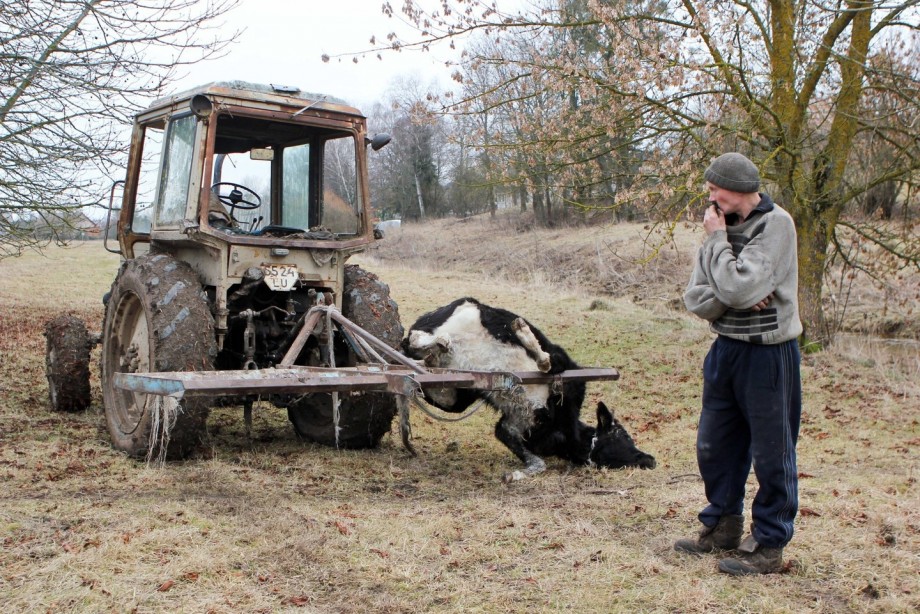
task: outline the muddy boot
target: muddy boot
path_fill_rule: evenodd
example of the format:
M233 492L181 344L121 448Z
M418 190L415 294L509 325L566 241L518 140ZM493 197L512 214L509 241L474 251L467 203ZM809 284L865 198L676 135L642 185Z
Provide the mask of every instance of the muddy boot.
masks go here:
M770 548L762 546L754 539L753 535L748 535L738 548L738 556L724 559L719 562L719 571L732 575L747 575L776 573L783 570L783 548Z
M742 515L728 515L720 518L716 525L711 527L704 526L697 539L681 539L675 542L674 547L676 551L694 554L701 554L714 552L720 550L733 550L739 547L744 527Z

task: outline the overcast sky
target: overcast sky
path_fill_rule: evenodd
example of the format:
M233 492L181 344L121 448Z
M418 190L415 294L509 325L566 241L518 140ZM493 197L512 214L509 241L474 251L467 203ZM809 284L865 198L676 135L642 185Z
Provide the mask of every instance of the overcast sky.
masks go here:
M410 51L383 54L382 62L371 53L356 64L349 58L334 58L338 54L368 50L372 34L382 41L390 31L409 32L398 17L388 18L381 13L382 0L243 0L240 6L226 15L226 31L246 28L224 58L188 67L188 75L175 85L178 90L213 81L236 80L297 86L305 91L322 93L341 98L365 111L382 97L395 78L415 76L424 85L435 79L446 88L450 83L450 71L443 66L451 51L446 48L429 53ZM321 61L322 54L333 56L327 64ZM402 3L390 0L397 10Z

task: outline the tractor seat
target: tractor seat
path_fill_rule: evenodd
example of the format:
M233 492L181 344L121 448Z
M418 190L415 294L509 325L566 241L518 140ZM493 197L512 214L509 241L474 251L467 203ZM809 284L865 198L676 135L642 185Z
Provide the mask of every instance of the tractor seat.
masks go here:
M233 218L216 195L213 192L209 194L209 200L208 221L209 225L217 229L233 232L238 230L238 226Z

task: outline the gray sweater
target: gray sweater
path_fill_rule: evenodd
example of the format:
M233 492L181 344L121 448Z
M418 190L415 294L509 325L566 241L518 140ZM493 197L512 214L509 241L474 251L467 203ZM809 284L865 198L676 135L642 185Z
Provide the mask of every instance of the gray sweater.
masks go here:
M689 311L710 322L711 331L720 335L757 344L778 344L798 337L803 330L798 311L798 273L796 231L792 217L766 195L761 194L761 202L743 223L727 226L727 230L713 232L699 249L691 278L684 295L684 302ZM766 309L755 312L750 308L772 293L773 297Z

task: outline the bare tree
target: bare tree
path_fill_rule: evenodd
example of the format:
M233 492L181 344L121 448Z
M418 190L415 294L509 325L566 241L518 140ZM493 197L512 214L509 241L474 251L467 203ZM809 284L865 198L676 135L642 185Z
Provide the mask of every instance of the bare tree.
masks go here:
M403 78L396 81L389 90L386 104L372 109L373 129L390 133L393 139L392 144L371 158L371 173L375 186L375 209L381 214L388 216L398 215L403 219L418 219L443 216L445 203L442 184L447 168L447 145L444 132L444 118L433 111L434 99L427 89L415 78Z
M493 3L480 0L446 0L430 13L411 0L403 2L402 15L418 27L418 40L388 39L388 48L418 48L478 32L494 39L541 36L542 54L503 58L515 67L507 83L494 85L489 92L518 85L522 73L535 76L543 92L571 102L551 117L542 117L542 160L536 159L557 186L576 196L585 185L616 185L611 206L636 205L658 220L672 222L700 210L703 170L710 159L727 150L741 151L757 162L769 191L794 215L798 231L801 311L808 339L823 345L832 335L824 314L822 297L824 273L845 206L868 190L887 181L910 182L920 168L920 145L916 124L904 124L902 118L916 117L920 102L916 67L920 62L920 0L867 1L763 0L714 2L701 0L547 0L529 5L522 14L505 14ZM891 147L884 168L867 168L870 176L847 182L859 135L871 130ZM863 236L915 267L920 261L915 234L892 239L888 233L866 232ZM865 99L871 90L885 89L889 106L899 110L884 121L866 115Z
M0 4L0 212L0 258L18 254L28 248L40 248L48 240L60 240L73 211L106 203L115 170L121 168L126 154L128 131L123 129L135 113L156 97L179 75L180 67L222 54L235 32L218 32L217 18L238 4L236 0L15 0Z

